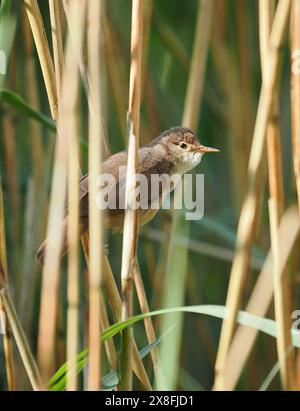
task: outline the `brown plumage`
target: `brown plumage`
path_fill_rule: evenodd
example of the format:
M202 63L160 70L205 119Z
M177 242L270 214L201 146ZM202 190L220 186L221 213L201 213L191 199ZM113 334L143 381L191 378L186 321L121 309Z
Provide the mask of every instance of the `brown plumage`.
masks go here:
M155 174L159 175L166 174L170 175L178 172L182 174L192 168L200 162L202 154L207 151L219 151L202 146L193 132L187 128L179 127L175 127L163 132L148 145L138 150L138 173L145 175L148 183L149 202L154 199L150 195L151 184L150 183L151 175ZM102 163L102 173L113 175L115 182L109 188L110 196L112 200L119 204L120 198L125 199L126 172L127 154L125 150L110 157ZM88 230L88 217L89 211L88 200L88 175L84 175L80 180L80 213L79 230L81 235ZM115 231L122 231L123 227L124 213L124 209L110 209L109 206L105 213L105 223L106 227ZM159 209L153 209L149 208L145 210L139 209L139 224L142 225L149 221L156 213ZM68 217L67 212L63 222L63 244L61 252L61 258L67 251L67 221ZM37 252L37 260L43 265L47 243L47 238L40 246ZM159 190L159 203L161 204L163 191ZM190 159L196 156L200 160L194 161L190 165ZM122 171L119 176L119 167L123 167Z

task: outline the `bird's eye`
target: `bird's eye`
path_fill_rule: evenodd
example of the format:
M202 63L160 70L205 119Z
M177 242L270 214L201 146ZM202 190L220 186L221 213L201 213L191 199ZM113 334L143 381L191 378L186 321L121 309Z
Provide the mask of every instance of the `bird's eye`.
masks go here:
M182 142L179 144L180 148L185 149L187 148L187 145L184 143Z

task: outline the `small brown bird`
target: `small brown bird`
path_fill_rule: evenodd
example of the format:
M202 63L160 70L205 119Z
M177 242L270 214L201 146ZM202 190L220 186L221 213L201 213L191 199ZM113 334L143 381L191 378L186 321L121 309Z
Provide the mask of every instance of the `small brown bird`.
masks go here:
M138 150L138 173L144 175L147 179L149 191L151 188L151 176L156 175L160 176L164 174L171 176L175 174L183 174L197 166L201 161L203 154L210 152L218 152L218 149L203 146L199 141L197 137L190 129L183 127L173 127L163 132L148 145ZM105 226L114 231L122 231L124 218L124 208L118 207L118 204L124 204L126 180L126 174L127 152L123 151L113 155L103 162L102 167L102 174L108 174L113 177L112 182L109 187L110 201L112 203L117 204L117 207L112 207L108 204L107 211L105 214ZM84 175L80 181L80 213L79 230L81 235L88 230L88 218L89 212L88 199L88 175ZM145 209L139 208L139 225L143 225L153 218L159 208L150 208ZM61 252L61 258L67 251L67 222L68 216L66 215L63 222L64 226L63 244ZM47 242L47 238L40 246L37 252L37 260L43 265ZM159 191L159 203L160 205L165 194L161 188ZM173 190L175 186L171 186L169 192ZM153 199L150 194L149 198Z

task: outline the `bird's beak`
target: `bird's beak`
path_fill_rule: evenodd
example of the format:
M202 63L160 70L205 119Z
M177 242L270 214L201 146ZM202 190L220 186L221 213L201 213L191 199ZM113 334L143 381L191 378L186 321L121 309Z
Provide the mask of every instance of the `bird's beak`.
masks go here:
M197 147L197 151L201 153L215 152L219 152L220 150L215 148L209 147L207 147L202 145L199 147Z

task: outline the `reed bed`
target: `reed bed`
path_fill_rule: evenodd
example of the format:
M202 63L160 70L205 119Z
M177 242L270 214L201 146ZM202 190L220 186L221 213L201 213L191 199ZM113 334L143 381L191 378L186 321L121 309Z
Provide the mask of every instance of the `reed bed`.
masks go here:
M166 2L162 0L105 1L25 0L12 7L12 0L1 0L0 5L0 51L5 51L7 62L6 74L0 74L0 317L1 344L0 389L5 390L170 390L299 390L299 344L291 336L291 328L295 327L299 298L299 263L300 155L299 108L300 0L199 0ZM204 144L222 149L217 156L206 155L195 172L205 174L205 211L203 219L191 222L185 220L183 210L161 210L153 220L140 229L137 212L132 206L138 147L147 144L162 131L177 124L192 128ZM115 234L107 230L105 212L97 208L97 176L101 173L103 160L120 150L127 150L126 210L123 233ZM79 200L82 194L78 181L87 172L89 183L89 231L82 233ZM43 267L36 263L35 256L39 243L48 236ZM123 328L116 324L142 313L140 322ZM161 309L174 309L171 313L151 317L148 312ZM61 259L61 250L66 241L68 254Z
M267 81L263 81L258 108L249 162L248 175L249 175L248 190L243 205L239 220L239 225L237 235L236 253L232 266L226 304L229 309L229 317L223 322L216 364L216 372L215 389L222 389L224 382L222 375L226 358L234 330L234 326L241 297L242 289L248 268L249 255L255 232L255 220L258 215L259 196L262 180L263 164L266 130L274 93L279 65L279 51L285 35L288 23L290 8L290 2L283 0L278 4L272 27L270 33L270 37L269 41L271 45L268 54L268 63L267 67L268 71L265 77Z

